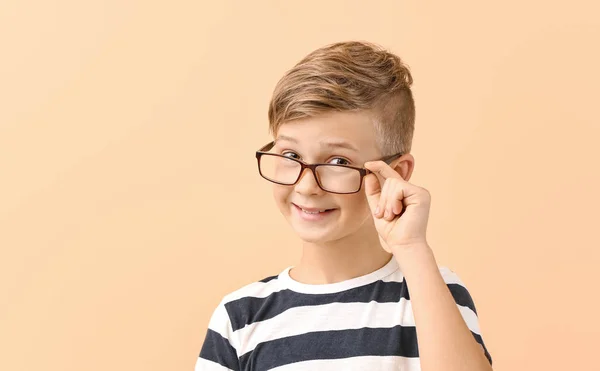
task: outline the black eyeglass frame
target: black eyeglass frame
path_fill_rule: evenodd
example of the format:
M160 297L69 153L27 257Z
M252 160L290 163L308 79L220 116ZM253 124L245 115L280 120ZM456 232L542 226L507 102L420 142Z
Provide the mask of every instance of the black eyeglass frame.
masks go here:
M310 169L319 187L324 191L336 194L354 194L359 192L362 188L363 178L372 172L365 168L339 164L331 164L325 163L307 164L301 160L278 154L266 152L274 147L276 141L272 141L259 149L256 153L256 156L259 173L263 178L273 183L288 186L293 186L298 182L304 172L305 169ZM360 174L360 181L358 189L352 192L333 192L328 190L323 187L316 172L317 167L326 165L327 166L335 166L357 170ZM283 158L294 161L300 164L301 168L297 179L292 183L281 183L268 178L263 174L260 168L260 160L263 155L282 157ZM389 165L394 160L402 156L402 152L379 159Z

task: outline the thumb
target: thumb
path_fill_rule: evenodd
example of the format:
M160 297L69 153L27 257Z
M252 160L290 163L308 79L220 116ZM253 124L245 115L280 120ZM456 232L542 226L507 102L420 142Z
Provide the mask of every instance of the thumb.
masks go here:
M375 173L371 173L365 177L365 192L367 199L368 203L372 213L374 213L378 205L381 194L381 186L380 182Z

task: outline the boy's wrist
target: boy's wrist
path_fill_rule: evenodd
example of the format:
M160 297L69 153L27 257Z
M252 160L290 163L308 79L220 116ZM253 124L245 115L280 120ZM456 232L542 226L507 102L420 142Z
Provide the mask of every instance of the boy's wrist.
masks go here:
M425 242L421 242L413 244L392 248L393 255L404 274L409 274L414 270L418 270L429 264L431 264L437 268L437 264L431 247Z

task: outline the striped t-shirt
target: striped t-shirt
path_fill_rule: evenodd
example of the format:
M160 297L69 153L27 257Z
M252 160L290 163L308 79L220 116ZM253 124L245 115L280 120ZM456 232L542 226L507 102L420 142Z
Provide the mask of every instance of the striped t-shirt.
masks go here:
M289 276L290 266L279 274L245 286L225 296L212 315L204 341L194 371L256 370L290 371L305 370L347 371L358 370L402 370L406 371L421 370L415 324L408 289L396 260L392 258L386 265L369 274L337 283L317 285L304 284L294 280ZM482 339L475 306L471 296L457 275L448 268L440 267L440 271L457 304L459 310L477 342L482 345L485 354L491 364L492 359Z

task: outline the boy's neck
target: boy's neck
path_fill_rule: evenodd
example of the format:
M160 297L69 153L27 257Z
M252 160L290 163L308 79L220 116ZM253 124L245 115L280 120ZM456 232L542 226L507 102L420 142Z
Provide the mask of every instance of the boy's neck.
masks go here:
M368 274L386 265L393 256L382 248L376 231L368 228L343 239L323 244L304 242L301 262L289 271L290 277L299 282L307 284L325 284L336 283Z

